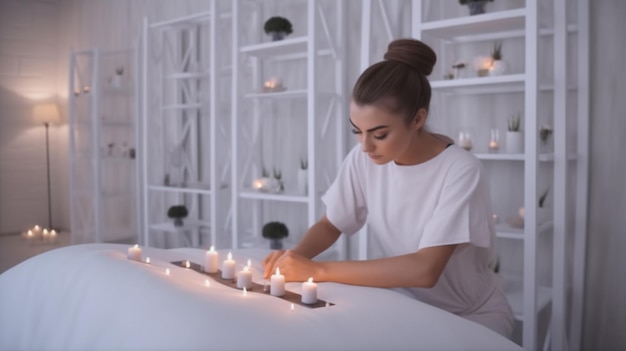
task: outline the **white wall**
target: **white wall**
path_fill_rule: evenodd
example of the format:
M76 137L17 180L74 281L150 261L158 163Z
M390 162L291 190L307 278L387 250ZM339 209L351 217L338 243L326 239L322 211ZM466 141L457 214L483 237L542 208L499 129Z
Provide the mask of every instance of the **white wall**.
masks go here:
M36 222L43 223L47 219L43 133L43 128L30 121L30 110L37 97L58 95L64 112L67 86L67 63L70 50L98 47L104 49L131 47L139 36L142 17L147 15L152 22L207 10L206 2L199 0L102 0L98 1L64 0L0 0L0 233L20 230ZM626 55L621 36L625 33L626 2L622 0L594 0L591 12L591 154L587 275L583 344L586 349L616 349L626 344L626 335L623 331L626 321L626 257L623 253L626 248L626 188L623 184L626 174L625 140L626 128L625 72L621 61ZM69 217L66 130L62 127L53 130L53 192L54 222L69 227ZM358 0L348 2L349 57L347 84L351 86L359 73L358 62L360 5Z
M32 106L43 101L57 101L57 86L62 82L57 74L57 47L55 43L58 39L58 7L56 1L34 1L0 0L0 233L20 231L37 223L47 225L48 221L45 139L45 129L43 125L37 124L32 120ZM52 196L54 201L53 210L53 225L61 223L60 219L66 206L62 199L65 195L58 186L59 180L67 174L65 166L58 161L65 152L62 140L63 127L51 126L50 133Z

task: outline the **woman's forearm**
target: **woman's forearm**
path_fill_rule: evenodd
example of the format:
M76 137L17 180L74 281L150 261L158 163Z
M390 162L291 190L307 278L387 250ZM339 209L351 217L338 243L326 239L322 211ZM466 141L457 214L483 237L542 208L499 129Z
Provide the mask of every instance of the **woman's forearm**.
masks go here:
M293 251L307 258L313 258L331 246L340 236L341 232L329 222L325 215L322 219L312 226L309 229Z
M320 271L317 280L357 285L388 288L393 287L422 287L429 288L436 284L444 268L456 245L443 246L423 249L415 253L381 259L362 261L345 261L319 262Z

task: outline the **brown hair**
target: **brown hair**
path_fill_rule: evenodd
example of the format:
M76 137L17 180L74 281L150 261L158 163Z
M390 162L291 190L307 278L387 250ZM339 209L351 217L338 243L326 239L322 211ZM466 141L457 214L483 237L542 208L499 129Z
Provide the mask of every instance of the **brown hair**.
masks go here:
M414 39L398 39L391 42L384 57L385 60L372 65L362 73L355 84L352 94L352 100L358 105L375 105L385 108L391 113L403 115L408 124L422 107L428 111L431 97L431 87L426 77L431 73L436 61L436 54L429 46L422 42Z

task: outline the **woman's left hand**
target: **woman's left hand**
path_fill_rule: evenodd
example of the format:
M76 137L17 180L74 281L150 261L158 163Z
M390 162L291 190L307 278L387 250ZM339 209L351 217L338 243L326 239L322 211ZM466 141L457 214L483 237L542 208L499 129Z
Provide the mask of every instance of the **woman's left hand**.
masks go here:
M271 272L274 272L277 267L280 269L280 273L285 276L286 281L305 281L312 277L316 280L320 280L320 273L321 269L320 264L291 250L286 250L275 262Z

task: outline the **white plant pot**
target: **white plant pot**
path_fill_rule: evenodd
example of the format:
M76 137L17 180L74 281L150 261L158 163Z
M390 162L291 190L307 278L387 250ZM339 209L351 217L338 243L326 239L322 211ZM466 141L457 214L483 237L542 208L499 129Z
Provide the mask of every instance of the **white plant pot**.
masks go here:
M111 77L110 84L112 88L120 88L122 84L122 76L116 74Z
M522 132L516 131L518 132L512 131L506 131L505 149L506 153L516 154L523 153L524 149L524 136Z
M304 169L298 169L297 176L297 189L298 193L303 195L307 195L308 191L308 170Z
M499 76L507 73L508 69L506 62L501 60L495 60L492 62L492 66L489 70L489 75L492 76Z

